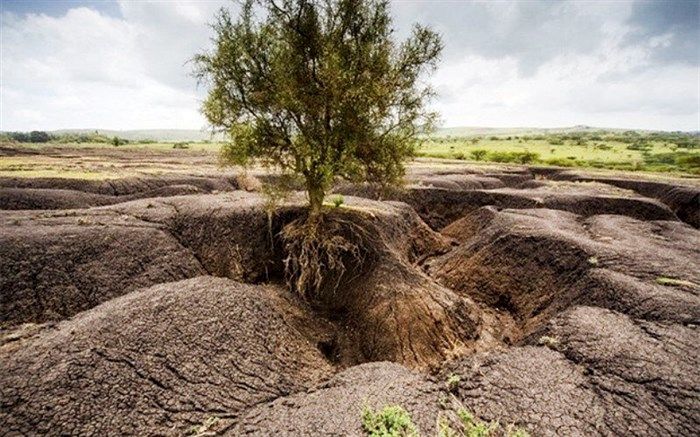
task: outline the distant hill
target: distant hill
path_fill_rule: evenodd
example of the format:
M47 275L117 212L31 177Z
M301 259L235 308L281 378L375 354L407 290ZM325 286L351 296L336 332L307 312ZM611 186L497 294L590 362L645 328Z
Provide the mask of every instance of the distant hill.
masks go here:
M564 133L585 132L624 132L628 131L645 132L651 132L647 130L615 128L606 128L577 125L578 126L555 128L510 127L506 128L478 127L459 127L439 128L430 136L437 137L443 137L450 136L454 137L467 136L497 136L530 135L560 134Z
M534 135L581 132L625 132L633 129L606 128L578 125L573 127L551 128L515 127L503 128L481 127L451 127L439 128L429 136L436 137L495 136ZM224 138L222 134L213 134L205 130L181 129L116 130L91 129L65 129L51 132L56 134L67 133L87 133L96 131L100 134L109 137L117 136L129 140L150 140L166 142L193 141L220 141ZM652 131L635 129L636 132L650 132Z

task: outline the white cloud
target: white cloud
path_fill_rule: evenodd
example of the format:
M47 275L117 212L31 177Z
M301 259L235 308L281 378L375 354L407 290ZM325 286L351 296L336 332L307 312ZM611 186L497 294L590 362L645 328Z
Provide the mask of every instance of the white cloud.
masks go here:
M671 29L639 36L639 22L634 27L626 24L634 5L630 2L607 2L441 3L397 2L394 6L399 34L404 36L411 22L420 20L440 29L448 46L442 66L430 79L441 94L434 106L441 111L447 125L516 126L560 126L582 124L602 126L700 130L700 97L697 62L659 62L658 53L672 49L679 39ZM36 14L20 16L7 12L2 15L1 101L0 130L79 128L130 129L153 128L202 128L206 124L198 109L204 90L198 89L186 61L209 45L210 30L206 25L219 7L230 2L216 1L163 2L119 1L121 16L115 18L85 7L76 7L59 17Z
M211 9L212 2L198 12L197 3L181 4L176 8L169 7L167 3L152 3L123 2L123 18L110 17L88 8L72 8L62 17L33 14L21 18L6 12L2 17L2 116L0 130L11 130L78 128L132 129L149 128L201 128L206 124L198 109L202 90L198 90L185 62L196 52L206 46L208 34L203 11Z
M523 76L518 71L518 60L512 57L492 59L479 55L468 55L441 68L432 79L442 97L435 104L448 126L476 125L482 126L567 126L582 124L595 126L679 130L700 130L700 89L697 66L682 64L656 65L650 61L653 50L669 38L651 38L647 43L634 46L623 46L619 43L627 30L613 27L607 29L606 36L597 49L589 53L573 53L556 56L541 65L533 75Z

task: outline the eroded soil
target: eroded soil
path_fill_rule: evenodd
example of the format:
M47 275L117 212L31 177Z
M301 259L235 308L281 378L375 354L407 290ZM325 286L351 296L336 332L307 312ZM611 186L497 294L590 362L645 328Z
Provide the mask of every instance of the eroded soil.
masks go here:
M624 175L596 175L559 169L453 165L421 163L412 166L407 186L387 193L368 185L339 184L335 191L345 194L344 204L330 213L356 234L363 251L362 262L350 263L320 302L304 302L284 287L282 228L304 213L302 194L294 194L271 212L249 178L216 170L155 176L143 174L104 181L48 178L0 178L0 276L2 339L0 346L0 419L3 434L178 435L201 432L237 435L362 435L360 415L363 406L402 405L424 435L432 435L450 397L483 420L517 424L535 435L697 435L700 430L700 218L700 190L696 180L634 179ZM99 159L145 160L116 153ZM459 382L448 390L447 379L456 374ZM175 157L148 156L147 163Z

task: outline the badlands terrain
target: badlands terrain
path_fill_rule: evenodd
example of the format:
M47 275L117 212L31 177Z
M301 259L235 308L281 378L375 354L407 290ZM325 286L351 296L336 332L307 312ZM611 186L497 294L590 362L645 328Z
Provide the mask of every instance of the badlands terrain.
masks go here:
M364 184L337 183L326 215L338 233L354 240L359 251L342 272L328 275L322 299L306 302L287 289L284 275L285 245L279 240L282 227L304 214L302 193L292 193L272 207L262 188L277 177L262 170L219 169L212 153L178 150L48 147L30 149L8 145L0 148L1 157L26 165L0 177L0 256L1 328L0 419L3 434L102 435L363 435L362 410L397 405L406 410L422 435L435 435L439 417L451 417L457 404L482 421L516 425L534 436L649 435L696 436L700 431L700 180L544 167L469 164L462 161L418 160L409 167L405 186L388 191Z

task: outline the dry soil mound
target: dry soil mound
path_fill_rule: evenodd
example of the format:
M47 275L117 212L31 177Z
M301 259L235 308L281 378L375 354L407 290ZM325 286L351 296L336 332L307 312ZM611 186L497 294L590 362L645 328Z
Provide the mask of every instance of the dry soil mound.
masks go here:
M418 367L435 365L474 337L479 320L471 301L458 296L426 277L415 264L425 257L446 251L449 247L448 241L428 228L408 205L347 198L343 207L333 212L333 216L354 229L362 229L363 237L353 234L348 237L358 240L365 257L361 265L348 264L344 277L329 276L334 289L329 298L316 307L320 313L328 314L342 326L348 327L327 345L329 353L345 365L374 360L391 360ZM165 223L182 244L191 249L202 265L210 274L253 282L281 279L285 254L278 234L284 226L303 214L299 197L292 198L270 216L265 208L265 200L258 194L237 191L222 195L176 197L155 202L149 199L150 208L144 208L145 200L116 206L110 208L152 222Z
M431 184L435 186L409 186L404 189L385 192L367 184L344 184L337 187L336 191L345 194L376 199L391 199L403 201L412 206L425 222L435 229L440 229L481 207L486 206L521 209L532 208L546 208L567 211L586 216L598 214L614 214L623 215L643 220L677 220L676 215L662 202L652 199L645 198L623 190L612 190L611 186L576 183L548 182L531 181L531 183L514 188L480 189L458 189L454 187L445 188L445 184Z
M230 431L230 435L283 435L288 436L311 435L349 435L358 436L365 435L362 429L361 414L365 406L375 409L380 409L387 405L400 405L408 411L422 435L433 435L439 410L437 401L440 390L436 384L426 379L424 375L411 371L395 363L377 362L355 366L338 374L327 382L306 393L302 393L278 399L270 403L260 405L248 411Z
M660 435L695 436L700 425L700 361L695 350L700 337L696 329L678 324L658 323L634 319L619 313L595 307L575 307L552 321L542 342L549 346L515 347L503 352L477 355L451 364L443 372L443 377L455 373L461 376L457 395L466 407L484 419L512 421L527 425L534 435L560 436L621 435L655 436Z
M225 279L205 276L156 286L131 293L94 308L35 337L5 344L0 350L4 367L0 377L2 406L0 417L4 432L22 434L183 435L193 427L220 418L225 422L246 408L308 388L330 374L332 369L315 345L324 330L323 324L287 297L281 289L269 286L249 286Z
M292 199L271 216L266 212L264 199L259 194L236 191L226 194L147 199L107 207L56 213L17 212L4 214L3 253L3 322L10 324L63 319L136 288L206 273L251 282L282 281L284 253L278 234L282 227L303 213L298 200ZM334 215L366 233L362 249L369 255L361 266L349 266L346 276L330 278L338 286L328 300L319 304L317 311L330 314L343 329L326 344L327 354L345 365L374 360L392 360L416 367L434 366L461 348L476 335L479 319L472 302L435 283L414 265L421 259L447 250L450 243L427 227L409 206L348 198L344 207L337 210Z
M570 170L550 172L545 177L559 180L588 181L602 183L633 191L647 197L655 198L669 207L680 219L696 228L700 227L700 188L695 179L695 184L647 180L619 177L612 177L601 175L591 175ZM532 169L535 173L542 174L540 169Z
M201 193L201 189L193 185L168 185L159 188L127 195L115 196L74 190L39 188L0 188L0 210L42 210L75 209L114 204L141 198L162 197Z
M92 212L88 214L69 212L64 215L56 214L45 216L33 212L24 214L16 212L3 214L0 224L0 306L3 325L27 322L41 322L66 318L100 303L140 287L200 275L204 270L191 252L185 248L163 227L135 219L130 216Z
M83 189L80 195L128 198L151 193L148 198L80 211L0 211L0 286L4 325L71 318L54 325L22 327L0 341L1 419L8 433L182 434L191 429L258 435L361 435L361 406L401 405L408 410L424 435L433 435L447 376L460 375L456 397L480 418L524 425L536 435L696 435L700 425L698 330L700 322L700 232L675 219L689 204L677 209L606 184L533 181L528 171L463 173L444 171L417 175L444 188L416 186L386 194L367 186L345 186L346 193L405 200L408 204L348 197L325 218L358 246L361 257L344 258L347 271L330 273L318 300L304 304L282 287L284 259L292 253L280 233L289 224L304 217L300 196L292 196L270 215L263 196L241 191L168 197L173 184ZM437 381L408 368L439 371ZM32 188L39 199L44 188Z
M575 303L587 302L611 308L640 317L678 321L699 319L700 308L700 232L679 222L657 221L639 221L627 217L602 215L585 218L566 212L543 209L498 211L492 208L485 208L452 224L443 230L443 234L461 241L461 245L454 250L429 262L427 267L433 276L447 287L513 314L527 333L546 319ZM671 309L684 308L679 313Z
M119 179L91 180L67 178L0 178L0 187L7 188L59 189L114 196L123 196L146 192L174 185L187 185L197 187L203 192L220 191L229 191L237 188L236 178L226 177L184 176L165 175L156 177L134 177Z

